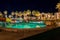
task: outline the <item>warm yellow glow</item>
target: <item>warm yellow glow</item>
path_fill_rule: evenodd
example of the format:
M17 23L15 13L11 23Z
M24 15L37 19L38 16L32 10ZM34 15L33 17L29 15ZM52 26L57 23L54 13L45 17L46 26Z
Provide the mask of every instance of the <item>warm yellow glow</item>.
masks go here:
M0 11L0 15L2 18L3 15Z
M11 15L14 15L16 13L12 12Z
M32 15L35 15L36 11L34 9L32 12Z
M13 15L9 15L9 18L13 17L11 16Z
M38 26L37 24L36 28L40 28L39 24Z
M59 9L60 9L60 3L57 3L56 8Z
M2 16L1 12L0 15L1 16Z
M40 16L40 14L35 14L35 16Z
M16 17L18 14L17 10L15 13Z
M29 10L27 10L27 15L30 15L31 13L31 11Z
M4 14L7 14L7 11L4 11Z
M11 18L6 18L6 22L11 22Z
M24 14L21 13L19 14L18 15L18 16L22 16Z
M33 10L32 13L32 15L39 16L41 15L39 11L37 11Z

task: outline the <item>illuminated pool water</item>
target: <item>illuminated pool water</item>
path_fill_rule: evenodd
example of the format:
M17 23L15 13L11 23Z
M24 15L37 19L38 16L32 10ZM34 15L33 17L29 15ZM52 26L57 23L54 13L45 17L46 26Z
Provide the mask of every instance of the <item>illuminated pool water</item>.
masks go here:
M30 28L34 28L38 27L42 28L46 27L45 23L42 21L40 22L30 22L26 23L26 22L14 23L15 24L11 23L5 23L5 28L15 28L19 29ZM2 22L2 24L3 24L3 23Z

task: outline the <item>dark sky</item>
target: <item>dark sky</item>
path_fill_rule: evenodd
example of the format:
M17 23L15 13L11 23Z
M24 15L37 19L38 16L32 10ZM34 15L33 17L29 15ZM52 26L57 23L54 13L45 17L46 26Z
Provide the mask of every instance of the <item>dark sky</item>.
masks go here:
M15 10L19 11L28 10L26 9L34 10L38 10L42 12L55 12L56 11L55 6L57 4L58 0L3 0L5 1L1 0L0 1L0 11L8 10L9 12L13 11L17 11Z

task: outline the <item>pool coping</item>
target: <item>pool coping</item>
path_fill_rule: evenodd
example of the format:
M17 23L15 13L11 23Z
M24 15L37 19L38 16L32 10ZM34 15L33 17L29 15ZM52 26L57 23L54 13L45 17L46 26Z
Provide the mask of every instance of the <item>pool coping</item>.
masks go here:
M15 32L13 31L17 32L27 30L40 30L45 29L49 30L57 27L53 26L55 27L51 26L50 27L48 26L47 26L43 28L26 28L22 29L12 28L6 28L0 27L1 30L6 31L10 31L10 32L12 31Z

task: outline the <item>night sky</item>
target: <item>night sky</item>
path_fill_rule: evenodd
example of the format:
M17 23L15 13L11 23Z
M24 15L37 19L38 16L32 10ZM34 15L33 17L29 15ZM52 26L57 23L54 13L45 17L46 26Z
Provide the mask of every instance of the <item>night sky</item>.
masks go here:
M58 0L3 0L5 1L1 0L0 1L0 11L2 11L6 10L10 12L13 11L22 11L30 9L31 10L37 10L41 12L53 12L57 11L55 8L55 7L58 2Z

